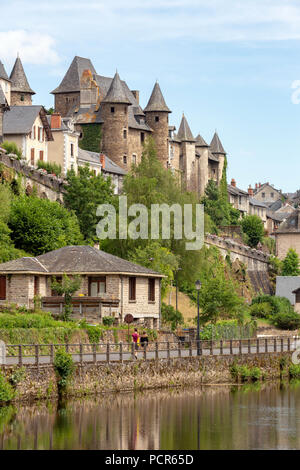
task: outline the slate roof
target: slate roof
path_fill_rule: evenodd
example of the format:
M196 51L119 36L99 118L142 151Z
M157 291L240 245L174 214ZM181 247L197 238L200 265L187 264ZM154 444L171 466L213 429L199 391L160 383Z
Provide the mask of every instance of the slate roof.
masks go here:
M258 193L262 191L266 186L268 186L281 195L282 195L281 191L275 188L271 185L268 183L264 183L259 187L254 189L254 193Z
M157 272L130 262L90 246L69 246L32 258L25 257L15 260L0 264L0 273L29 272L35 272L44 274L75 273L124 273L140 275L154 275L158 277L164 277Z
M36 94L35 93L31 88L29 85L22 63L19 57L17 57L13 68L10 76L11 84L11 91L14 91L28 93L32 95Z
M198 134L195 140L196 140L196 147L209 147L209 146L200 134Z
M193 136L187 121L184 114L183 114L180 126L176 137L182 141L195 142L195 140Z
M278 222L282 222L283 221L287 218L287 214L275 212L273 211L267 210L266 213L267 217Z
M4 79L5 80L10 81L7 74L4 66L2 62L0 60L0 79Z
M254 206L262 207L266 208L268 207L267 204L264 203L252 197L249 198L249 203Z
M92 74L96 74L96 71L90 59L84 58L77 56L75 56L71 64L62 81L58 87L51 92L53 94L80 91L80 81L83 71L88 69L91 70Z
M34 122L41 110L43 106L37 105L28 106L24 105L25 106L11 106L9 110L4 114L3 121L3 134L26 134L30 133Z
M85 150L78 148L78 157L81 161L85 161L89 163L95 164L101 166L100 161L99 153ZM115 163L108 157L105 154L105 167L103 170L104 173L110 173L114 174L125 175L126 171L124 170Z
M213 153L226 155L226 153L221 142L217 133L216 131L215 133L212 140L210 145L211 149L212 154Z
M120 79L118 72L117 71L112 81L109 89L103 101L103 103L118 103L131 104L131 102L128 97L126 92Z
M147 105L145 109L143 110L146 112L166 112L170 113L171 112L167 105L165 101L159 85L158 82L156 82Z
M219 159L217 154L213 154L209 149L208 155L208 159L212 161L219 162Z
M300 233L300 209L295 209L293 213L286 217L286 219L275 232L275 235L279 233ZM278 216L278 212L276 215Z
M228 191L229 193L233 195L247 195L248 197L248 192L247 192L229 184L227 185Z

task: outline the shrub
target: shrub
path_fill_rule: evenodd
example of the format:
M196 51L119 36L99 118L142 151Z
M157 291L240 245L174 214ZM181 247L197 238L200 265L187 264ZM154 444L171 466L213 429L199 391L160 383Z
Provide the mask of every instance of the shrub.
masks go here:
M271 305L267 302L264 302L260 303L254 303L250 308L250 312L251 316L258 318L268 318L270 315L272 311L272 309Z
M75 368L75 365L73 361L72 355L68 353L63 349L59 349L56 353L54 361L54 367L57 374L59 378L58 383L58 387L60 391L66 388L67 384L73 373Z
M183 316L180 312L175 310L173 306L162 303L161 311L162 317L162 322L167 325L171 326L171 329L174 331L180 325L184 324L184 320Z
M236 381L240 378L242 382L246 382L250 381L255 382L261 379L263 376L261 369L258 367L249 367L245 365L240 366L236 364L233 364L230 369L230 372L232 376Z
M53 319L49 313L37 314L33 314L27 313L23 314L19 313L13 314L0 313L0 329L30 328L34 328L41 329L39 328L63 327L76 328L76 324L71 322L63 322Z
M20 160L22 157L22 152L15 142L3 141L5 142L1 143L1 147L5 149L6 150L8 154L15 154Z
M283 313L279 313L272 317L271 321L277 328L285 330L295 330L299 328L300 328L300 315L294 311L290 311L290 312Z
M293 365L290 365L288 370L289 372L289 377L292 379L299 379L300 377L300 365L295 364L291 364Z
M37 164L38 168L46 170L48 174L55 174L56 176L60 176L62 171L61 165L58 165L54 163L46 162L39 160Z
M100 328L101 327L88 325L85 328L89 338L90 343L96 344L99 343L99 342L102 337L102 329Z
M108 326L108 327L113 325L114 322L114 318L112 317L103 317L103 325Z
M10 402L14 397L15 393L13 387L6 379L2 373L0 371L0 403L6 402Z

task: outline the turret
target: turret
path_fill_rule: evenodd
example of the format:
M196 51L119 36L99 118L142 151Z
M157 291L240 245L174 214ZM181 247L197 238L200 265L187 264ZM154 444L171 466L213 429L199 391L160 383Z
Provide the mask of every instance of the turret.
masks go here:
M146 122L153 131L153 136L157 152L158 159L162 162L165 167L166 167L168 160L169 149L168 148L168 137L169 133L168 126L168 114L171 113L170 109L167 107L158 82L156 82L151 95L148 103L144 111L146 118Z
M18 105L32 105L32 97L35 93L30 87L21 61L18 56L13 67L10 77L11 83L11 106Z
M11 83L10 79L9 79L3 64L0 60L0 86L5 97L7 104L10 105L11 97Z
M203 196L208 182L208 168L209 150L209 146L199 133L196 138L196 144L195 142L196 151L197 173L197 192L199 196Z
M192 191L197 191L197 182L198 178L197 175L199 172L199 164L195 160L195 140L189 126L184 114L183 114L177 137L181 142L180 168L183 173L183 181L185 184L187 190Z
M225 158L226 157L226 153L221 142L217 133L216 131L211 142L210 147L211 153L218 158L219 163L218 166L218 181L220 184L220 182L222 178L223 171Z
M122 167L122 168L127 169L129 165L128 158L128 107L131 103L127 96L125 88L121 81L118 73L116 72L109 89L101 104L101 116L104 122L102 128L102 139L101 148L102 152L108 155L114 162Z

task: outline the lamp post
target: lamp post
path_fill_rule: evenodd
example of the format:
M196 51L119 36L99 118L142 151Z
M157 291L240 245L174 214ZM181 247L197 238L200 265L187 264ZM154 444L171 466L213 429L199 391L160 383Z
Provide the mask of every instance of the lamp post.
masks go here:
M200 323L199 306L199 297L201 286L202 285L199 279L195 283L195 287L197 291L197 356L201 355L200 354Z

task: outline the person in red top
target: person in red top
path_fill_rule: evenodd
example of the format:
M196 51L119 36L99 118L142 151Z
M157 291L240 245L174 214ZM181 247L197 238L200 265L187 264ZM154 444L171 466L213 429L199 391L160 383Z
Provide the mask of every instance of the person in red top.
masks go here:
M138 342L139 335L136 328L135 327L134 333L132 335L132 339L134 344L135 354L135 358L137 359Z

